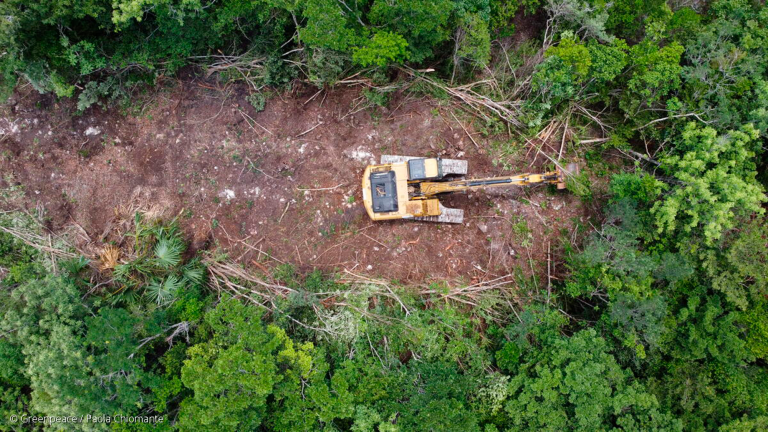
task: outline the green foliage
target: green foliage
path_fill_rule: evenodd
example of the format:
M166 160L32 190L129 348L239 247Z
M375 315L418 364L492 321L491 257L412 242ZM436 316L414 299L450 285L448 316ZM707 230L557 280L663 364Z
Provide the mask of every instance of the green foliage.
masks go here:
M461 35L456 55L460 59L464 59L480 67L486 67L491 57L491 38L487 20L483 19L479 13L465 15L460 21L459 30Z
M531 101L526 102L538 118L533 124L539 123L543 115L567 101L581 101L593 97L590 93L600 94L606 99L611 85L622 74L628 63L628 48L624 40L614 39L606 44L598 43L593 39L586 43L582 42L570 31L562 32L559 44L551 47L545 53L545 61L536 66L531 85L541 103L533 105Z
M400 383L400 389L406 397L408 404L400 404L399 408L403 410L403 419L397 423L405 430L424 431L438 430L459 431L480 431L476 417L472 415L468 405L463 399L473 382L460 375L452 365L437 363L431 363L424 365L416 365L409 368L408 375L403 378L414 380L409 383Z
M24 356L20 345L12 344L3 339L0 339L0 412L5 422L12 415L17 415L28 412L26 408L29 404L29 398L24 389L29 386L29 381L24 374ZM0 428L4 426L0 422Z
M551 56L537 66L532 78L531 88L537 93L538 98L541 102L535 104L531 102L528 103L533 117L528 122L528 126L537 126L541 124L543 116L553 107L575 96L579 88L578 84L579 80L574 69L558 56Z
M186 428L203 424L208 430L231 430L235 428L254 429L262 423L267 412L267 398L281 386L300 384L301 379L307 379L313 366L312 344L295 344L286 336L284 331L274 326L266 326L262 323L260 309L226 298L204 317L213 334L210 340L191 347L181 372L182 382L193 391L193 397L184 400L180 417L180 426Z
M602 2L593 2L598 4L593 6L590 1L574 0L553 0L548 2L546 8L552 18L552 21L557 23L559 28L572 31L582 36L592 38L602 42L612 42L615 37L606 31L606 23L609 18L609 14Z
M186 354L187 345L183 343L178 343L168 350L159 360L162 377L161 383L153 388L154 401L153 406L154 410L159 413L166 413L174 400L178 399L183 390L183 385L181 381L181 370Z
M746 344L750 354L759 359L764 359L768 358L768 303L763 299L758 299L748 311L740 315L739 322L747 328Z
M166 269L177 266L181 261L181 254L184 250L184 246L181 240L176 237L172 237L168 238L160 238L156 243L154 249L154 259L157 266Z
M509 326L506 330L506 335L509 340L516 344L520 349L538 348L562 336L562 328L567 322L566 317L556 310L538 305L536 305L524 310L520 316L519 322Z
M599 315L599 328L607 332L616 343L614 354L619 362L628 364L640 374L648 377L647 387L658 399L661 409L679 418L686 429L711 429L730 422L749 424L764 415L768 402L764 397L767 373L757 360L767 354L762 340L765 336L764 301L766 265L764 221L759 219L725 235L711 246L678 232L660 233L653 231L657 216L650 211L659 205L658 198L665 188L672 189L672 194L687 185L673 184L664 186L650 175L623 174L614 177L610 189L614 194L601 230L586 242L583 252L572 258L573 279L566 283L567 293L585 299L601 299L607 293L606 307L597 307L591 312ZM729 141L722 139L707 153L714 153L718 162L740 152L727 147ZM738 163L725 163L731 168L738 169ZM686 146L674 147L685 152ZM748 173L754 168L741 167ZM692 125L689 130L700 130Z
M505 346L495 354L496 360L496 364L503 370L509 372L514 372L516 371L520 360L521 350L519 346L513 342L508 342L503 345Z
M688 123L673 151L662 159L662 168L670 175L680 180L683 184L676 188L662 201L657 202L652 209L659 232L679 232L683 238L701 238L710 246L720 239L723 232L734 227L738 217L748 215L753 212L763 214L761 203L766 201L762 188L756 180L754 158L758 143L758 133L750 124L737 131L731 131L724 135L718 135L717 131L710 127L702 128L694 123Z
M177 377L158 374L155 370L156 357L162 356L166 343L172 344L176 337L187 336L196 318L190 311L195 310L191 307L197 300L199 309L200 293L184 292L174 307L167 310L152 310L133 304L127 309L104 306L103 299L85 294L94 291L87 274L89 261L82 258L57 263L58 275L49 274L44 268L9 290L3 290L0 294L2 317L0 321L0 397L3 414L14 415L102 416L119 414L127 416L147 413L154 409L152 393L160 389L169 389L164 394L178 394L180 385ZM21 256L28 246L12 243L4 256ZM201 273L190 269L188 276L190 280L203 281ZM86 423L83 430L100 429L104 425ZM158 250L158 255L172 259L172 254ZM178 317L189 319L169 326ZM173 393L173 382L178 381L177 390ZM158 408L165 409L168 401L164 402Z
M449 50L454 35L457 57L483 67L490 59L490 30L491 8L506 10L496 20L507 20L518 7L517 3L509 7L485 0L360 1L310 0L301 2L225 0L211 3L198 0L92 0L71 8L67 1L56 1L44 6L27 7L19 0L3 2L1 13L9 19L2 22L0 41L4 54L0 60L0 74L3 78L2 93L7 96L20 75L41 92L53 92L62 97L73 97L79 88L78 109L82 111L100 100L110 102L122 98L131 91L134 75L141 74L150 81L159 76L172 74L182 67L217 52L248 57L260 65L248 73L249 77L266 85L284 86L300 72L319 85L332 84L352 67L385 66L409 61L418 64ZM522 2L530 12L539 4L538 0Z
M620 39L615 39L611 44L600 44L591 39L587 44L588 54L583 54L589 59L590 69L588 75L590 79L594 80L593 86L598 91L606 92L608 85L622 73L627 64L627 53L628 47L624 41Z
M160 305L167 305L173 301L177 293L182 286L182 282L176 275L168 275L165 279L159 280L157 279L151 282L146 288L146 293L150 299Z
M765 246L765 242L768 237L768 228L763 224L761 219L755 219L750 223L742 225L738 231L721 242L720 247L709 249L701 253L702 266L711 282L713 289L722 292L727 300L743 310L747 309L750 303L761 300L768 292L768 274L766 270L768 263L768 250Z
M629 51L629 62L632 66L630 75L626 83L626 91L621 101L621 107L629 117L636 116L641 109L651 107L660 102L672 92L680 88L682 68L679 61L685 49L682 45L674 43L661 47L649 40L644 41L631 47Z
M106 59L98 54L93 43L86 41L82 41L70 46L66 40L62 42L66 49L64 56L70 64L79 68L80 75L87 75L106 66Z
M344 78L345 74L349 69L352 62L351 57L347 54L329 49L318 48L313 50L311 56L308 60L308 73L310 81L319 87L323 87L333 85L340 79Z
M367 102L373 106L386 107L389 102L389 93L379 91L375 89L364 89L362 93L365 98L366 98Z
M664 405L671 407L684 423L686 429L697 430L706 430L730 423L739 423L743 425L760 424L760 419L766 415L766 400L765 395L768 388L768 376L763 368L750 366L739 368L728 367L714 363L679 361L670 365L661 381L652 380L651 386Z
M406 41L401 35L384 31L377 32L360 47L354 49L352 57L355 63L359 64L365 67L373 65L381 67L393 63L401 63L406 59L408 54L406 49L408 45Z
M504 408L514 428L595 430L610 427L618 427L638 430L659 428L680 429L680 424L660 407L656 398L645 389L643 385L633 380L631 374L622 368L608 351L609 345L592 330L584 330L571 336L553 339L539 351L529 353L520 367L520 372L509 380L509 394Z
M577 89L576 85L578 79L573 69L560 57L554 56L549 58L538 66L533 78L532 88L542 94L544 100L548 101L549 104L556 104L575 95Z
M518 2L514 1L492 1L490 4L490 17L489 30L494 33L499 37L508 37L514 35L515 26L511 22L519 8Z
M299 36L301 40L313 46L331 49L337 51L346 51L351 47L356 45L361 36L361 30L356 27L344 7L340 3L330 0L310 0L305 3L303 10L303 16L307 19L307 24L299 30Z
M274 280L291 288L291 295L269 299L270 313L224 296L212 310L206 288L207 271L199 259L186 260L186 245L177 226L137 217L109 281L87 274L85 259L53 265L49 257L7 233L0 233L0 387L1 415L38 414L54 415L163 413L173 420L165 428L229 430L339 430L368 431L570 429L763 430L768 418L768 324L765 195L756 175L766 165L764 144L768 122L768 9L761 2L716 0L700 14L684 6L673 11L661 0L580 1L558 0L545 4L549 27L560 35L536 65L540 43L508 44L514 16L526 20L544 4L540 1L432 0L305 1L249 0L107 0L28 2L11 0L0 3L0 95L8 96L20 77L39 91L78 99L78 110L126 98L133 87L219 52L259 63L248 75L257 86L286 86L301 73L317 86L328 86L365 68L375 84L395 77L388 65L434 68L435 81L492 81L494 88L472 87L479 95L522 104L521 120L532 128L564 119L577 137L593 136L595 116L608 140L603 149L615 147L639 158L633 172L612 175L607 198L601 180L588 170L567 185L572 193L583 197L595 232L562 245L568 268L558 265L547 287L545 307L534 283L525 287L528 304L508 309L495 295L477 295L477 305L451 303L447 284L433 283L428 292L394 285L384 295L378 286L349 286L317 271L302 275L290 264L275 270ZM447 101L445 89L415 79L407 90ZM370 88L362 93L371 106L385 106L390 94ZM504 133L504 123L488 119L483 127L489 136ZM264 109L266 96L256 92L246 99L258 110ZM517 223L512 231L528 236L526 225ZM600 148L590 148L589 157L599 157Z
M658 348L667 329L664 322L666 315L666 304L664 298L660 296L639 299L627 294L619 293L610 305L609 326L612 330L614 337L621 341L623 346L633 351L638 358L644 359L648 350Z
M393 33L400 35L408 43L408 58L414 62L419 63L431 56L433 47L448 39L449 33L449 21L453 8L453 3L449 0L374 0L370 10L367 15L372 25L377 26L383 26Z
M650 174L639 173L635 174L622 174L613 175L610 185L610 188L614 201L619 201L624 199L628 199L643 204L649 204L655 201L663 190L666 189L666 185Z
M265 107L266 103L266 98L263 93L259 92L254 92L247 96L246 99L257 112L263 111Z
M560 43L556 46L551 47L545 52L546 57L555 56L561 59L564 64L571 68L576 78L580 81L586 78L592 64L592 60L590 54L590 50L583 44L579 43L571 32L567 32L561 35Z
M19 239L6 232L0 232L0 268L6 269L0 276L0 287L16 285L31 280L35 279L44 273L44 268L38 260L38 254L37 250L25 244Z
M646 228L641 214L629 199L621 199L607 209L607 217L600 233L596 233L586 247L583 256L586 261L594 265L603 263L607 265L606 271L623 276L632 276L637 279L649 278L655 264L651 257L639 251L640 237Z
M202 3L198 0L178 0L174 1L152 0L119 0L113 2L112 22L121 28L133 20L141 22L145 14L151 10L158 7L168 7L171 11L172 17L182 23L186 15L193 14L202 8Z
M695 360L704 359L710 356L725 364L738 364L745 360L753 360L745 347L745 342L742 337L742 331L735 325L740 315L728 307L719 295L707 296L703 287L699 286L692 291L688 298L681 302L681 306L672 317L677 328L675 334L678 340L673 346L672 351L675 357L687 360Z
M183 262L182 255L186 249L186 245L175 222L167 223L160 221L145 221L143 214L137 213L134 219L133 245L131 245L134 255L131 259L120 263L115 268L113 274L115 282L122 286L111 299L115 304L125 301L131 302L134 295L140 290L148 300L156 304L166 306L174 302L182 291L199 289L205 282L205 272L197 260Z
M83 90L78 96L77 109L81 112L105 98L110 102L113 102L120 99L124 99L128 96L125 90L115 77L109 77L102 82L95 81L91 81L86 84Z
M32 390L30 411L57 415L104 415L116 412L135 413L151 378L139 372L139 366L135 359L126 358L126 349L135 349L135 345L125 339L125 335L108 334L118 323L113 320L110 327L103 327L98 324L101 320L114 317L108 315L88 322L95 325L84 338L83 333L86 308L80 302L81 293L74 280L60 277L49 277L20 286L11 293L9 307L0 323L3 333L9 335L10 342L21 346L25 361L24 374L29 380L29 385ZM132 326L120 327L124 322L117 326L130 334ZM113 318L124 319L126 314L123 310L123 314Z
M763 134L766 130L766 109L768 105L764 96L768 35L768 13L765 8L741 1L733 2L715 1L712 13L715 18L711 23L697 30L687 43L685 56L687 63L682 75L688 89L685 101L692 111L707 112L715 127L722 129L736 129L750 121Z
M624 37L636 37L642 29L644 20L655 17L663 13L666 6L665 2L661 0L619 0L610 3L608 19L605 26L619 36Z

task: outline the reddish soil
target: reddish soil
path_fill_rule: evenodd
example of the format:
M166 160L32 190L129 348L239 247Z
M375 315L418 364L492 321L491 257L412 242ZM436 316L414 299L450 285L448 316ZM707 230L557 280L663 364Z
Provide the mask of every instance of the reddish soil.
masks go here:
M361 109L363 100L359 87L318 92L313 88L296 88L293 93L276 95L267 101L265 110L257 113L246 100L247 88L235 84L225 87L191 77L136 99L132 108L93 108L76 117L72 101L59 102L26 88L15 95L0 114L0 186L7 187L9 182L25 187L24 206L44 210L51 229L57 231L75 223L87 233L88 250L99 250L119 208L157 206L176 216L196 249L219 246L244 263L259 262L259 268L285 261L302 269L347 270L411 282L463 278L467 281L515 272L546 274L548 242L554 247L563 229L570 231L585 211L577 197L542 187L522 189L498 189L450 196L445 203L465 210L464 225L431 224L404 221L372 223L361 205L360 176L365 166L383 154L418 155L468 159L471 178L509 174L494 166L488 153L478 150L444 104L404 93L393 96L388 108ZM517 171L540 169L541 159L531 168L534 153L523 150L511 162ZM473 134L481 149L491 148L491 141Z

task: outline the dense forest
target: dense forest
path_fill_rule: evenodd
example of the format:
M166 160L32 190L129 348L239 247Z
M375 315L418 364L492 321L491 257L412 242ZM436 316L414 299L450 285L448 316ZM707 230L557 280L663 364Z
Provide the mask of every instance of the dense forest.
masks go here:
M380 106L402 85L437 99L457 99L497 134L532 138L555 118L585 133L600 131L603 139L575 143L589 168L568 187L596 210L577 238L561 235L556 247L565 258L567 277L546 282L547 274L478 287L470 282L439 281L418 288L392 280L353 281L330 272L300 272L290 263L271 267L269 277L255 278L219 249L191 250L176 220L138 212L126 226L120 257L107 246L98 261L49 240L33 212L4 207L0 217L0 430L24 430L44 427L19 420L35 416L161 416L160 422L49 424L52 429L448 431L553 430L767 430L768 422L768 225L765 220L768 151L768 7L760 0L671 1L649 0L110 0L6 0L0 4L0 92L5 100L23 85L63 100L74 98L80 111L123 103L138 91L186 71L214 73L217 80L246 82L253 105L263 107L268 94L304 82L323 89L364 79L366 97ZM10 184L0 191L5 201L22 192ZM617 154L625 155L620 164L603 162Z

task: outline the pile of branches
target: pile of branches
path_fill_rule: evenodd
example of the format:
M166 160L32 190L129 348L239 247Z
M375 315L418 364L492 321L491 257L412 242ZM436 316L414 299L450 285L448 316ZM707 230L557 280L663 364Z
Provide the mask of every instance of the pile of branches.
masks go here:
M520 298L515 296L517 289L513 275L507 275L484 281L479 281L466 285L453 285L445 284L440 286L423 284L405 288L394 285L388 281L359 274L346 270L336 279L338 289L325 292L308 292L283 285L271 280L269 276L257 274L238 264L208 256L203 262L209 270L210 287L219 293L227 293L237 298L243 299L270 311L284 313L279 309L278 300L295 296L312 298L312 306L319 315L321 309L350 308L365 316L380 318L369 310L371 306L383 302L399 307L405 316L411 315L415 307L409 299L419 298L432 307L443 305L478 308L482 307L492 316L504 316L503 312L509 307L514 309L513 302L517 302ZM369 307L360 307L362 303Z
M256 55L253 51L249 51L240 55L228 55L222 54L206 56L200 56L192 57L191 60L195 61L202 65L206 72L206 79L215 73L231 73L243 79L254 91L258 91L263 88L264 68L265 57Z
M424 82L444 92L453 98L464 103L477 114L484 118L488 118L487 113L491 113L517 128L523 128L524 124L519 120L522 114L521 110L523 105L523 100L496 100L477 91L476 88L482 86L488 86L493 87L499 85L492 79L483 80L463 85L455 86L450 86L431 78L412 69L408 68L402 68L400 69L410 76L415 80Z

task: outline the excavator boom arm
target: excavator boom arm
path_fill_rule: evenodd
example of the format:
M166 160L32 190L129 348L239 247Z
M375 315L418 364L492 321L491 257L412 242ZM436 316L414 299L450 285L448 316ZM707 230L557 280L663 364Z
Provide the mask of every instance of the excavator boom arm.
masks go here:
M425 197L429 197L444 193L500 186L521 185L519 186L542 183L549 183L556 184L562 181L561 176L556 172L549 172L542 174L525 174L513 176L462 180L446 182L420 182L420 193Z

